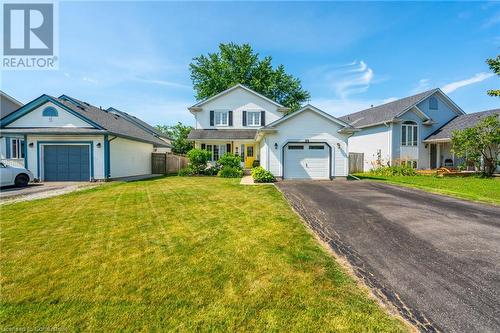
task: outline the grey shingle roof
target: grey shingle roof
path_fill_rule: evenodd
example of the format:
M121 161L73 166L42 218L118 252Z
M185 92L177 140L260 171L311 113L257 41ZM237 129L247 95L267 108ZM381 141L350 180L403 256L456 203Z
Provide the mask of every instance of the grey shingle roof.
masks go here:
M355 127L363 127L392 120L395 117L402 112L416 104L439 90L437 88L414 95L384 104L350 114L340 117L339 119Z
M479 120L483 119L488 116L495 114L500 115L500 109L493 109L490 110L468 114L458 116L447 123L426 138L425 140L436 140L451 139L452 131L456 130L460 130L471 127L477 124Z
M249 129L220 130L216 129L192 129L188 136L188 139L193 140L210 139L214 139L231 140L254 139L256 135L257 130Z
M123 116L127 119L133 122L148 131L155 135L171 140L171 138L166 135L166 134L159 131L154 127L140 119L126 112L117 109L112 107L111 107L106 110L109 112L116 112Z
M80 101L71 97L72 100L77 102L78 106L66 99L51 97L70 109L97 124L112 134L139 140L149 142L158 147L169 147L171 146L157 136L135 124L119 114L108 112L108 111L94 106L86 102Z

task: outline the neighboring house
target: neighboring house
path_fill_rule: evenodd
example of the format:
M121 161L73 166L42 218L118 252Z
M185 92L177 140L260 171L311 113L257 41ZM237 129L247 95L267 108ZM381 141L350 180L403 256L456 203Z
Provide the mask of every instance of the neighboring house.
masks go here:
M445 164L441 158L442 152L449 148L442 144L424 142L430 135L454 118L464 115L463 110L458 106L444 93L438 88L421 93L341 117L341 120L361 130L349 138L349 152L364 154L364 161L363 170L367 171L379 165L389 165L401 163L406 163L417 169L432 169Z
M18 166L20 167L24 166L24 138L22 135L7 137L0 135L0 160L12 166ZM19 101L4 92L0 90L0 119L7 116L22 106L24 105Z
M194 105L188 109L195 117L196 125L187 138L195 142L195 147L211 151L213 161L217 161L226 151L241 156L243 168L250 169L255 161L278 177L297 179L328 179L348 176L348 137L356 131L352 126L312 106L308 105L293 113L286 115L289 109L278 103L242 85L239 84Z
M1 136L8 138L22 138L23 142L19 144L21 155L25 166L41 181L87 181L147 174L151 174L151 153L158 149L165 149L170 147L165 138L157 134L138 119L122 112L105 110L65 95L56 98L45 94L0 119Z
M494 109L485 111L461 115L453 119L423 140L425 144L431 145L432 153L436 160L435 164L432 164L432 167L441 166L445 166L456 167L464 163L464 158L456 158L451 150L451 144L452 132L456 130L461 130L475 126L479 121L491 115L497 114L500 118L500 109ZM500 167L497 167L497 171L500 171Z

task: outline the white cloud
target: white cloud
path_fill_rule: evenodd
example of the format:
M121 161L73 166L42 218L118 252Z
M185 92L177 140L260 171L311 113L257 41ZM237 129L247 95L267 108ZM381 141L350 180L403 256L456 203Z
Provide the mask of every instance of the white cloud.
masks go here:
M416 87L414 87L411 91L412 94L416 94L430 89L430 80L426 78L422 79L420 79Z
M449 83L441 87L441 90L446 93L450 93L460 88L476 83L481 82L495 75L492 73L480 72L482 73L478 73L471 77L467 79L457 81Z
M396 97L392 97L385 99L369 99L365 100L359 99L328 99L326 98L312 99L311 104L328 113L336 117L339 117L348 114L366 109L371 107L372 105L375 106L387 103L393 101L397 99Z
M171 81L154 79L149 79L135 78L135 82L136 81L144 83L160 85L164 86L175 87L180 88L191 89L192 87L188 85L175 82Z
M318 77L322 78L326 86L335 93L337 97L344 99L353 94L361 93L367 91L374 78L374 72L364 60L358 61L357 60L350 63L338 66L323 66L315 69L311 73L316 81Z
M98 80L85 76L81 78L83 79L82 80L89 83L96 84L98 83Z

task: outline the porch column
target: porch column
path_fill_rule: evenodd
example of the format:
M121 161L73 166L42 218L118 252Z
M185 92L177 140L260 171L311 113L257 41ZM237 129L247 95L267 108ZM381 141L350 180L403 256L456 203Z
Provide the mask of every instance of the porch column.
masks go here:
M436 167L439 168L441 167L441 162L440 164L441 156L440 158L441 152L441 145L440 143L436 143Z

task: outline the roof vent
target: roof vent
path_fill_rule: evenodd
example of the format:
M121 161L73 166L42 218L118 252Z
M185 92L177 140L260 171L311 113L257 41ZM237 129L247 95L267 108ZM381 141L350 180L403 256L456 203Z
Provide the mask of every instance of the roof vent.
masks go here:
M86 109L84 107L80 105L76 105L79 109L84 110Z
M373 108L374 105L372 103L370 107Z

